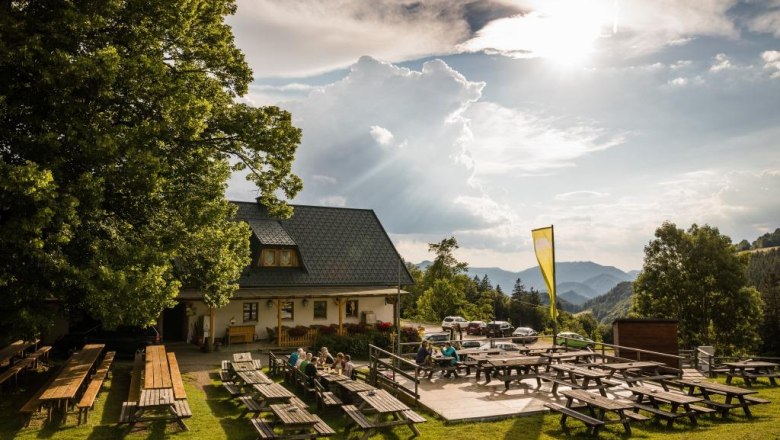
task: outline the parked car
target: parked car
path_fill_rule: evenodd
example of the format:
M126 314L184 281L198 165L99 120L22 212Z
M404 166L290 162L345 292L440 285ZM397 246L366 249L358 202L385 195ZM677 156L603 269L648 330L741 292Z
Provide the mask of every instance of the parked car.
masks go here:
M535 343L538 339L538 333L530 327L518 327L513 331L512 336L512 342L526 344L531 343Z
M431 343L435 346L443 346L445 342L449 340L450 336L449 332L434 332L430 333L425 333L423 336L423 341L427 341Z
M470 335L482 335L485 333L486 323L483 321L470 321L467 325L466 329L466 333Z
M521 347L515 343L499 341L495 341L492 345L489 343L484 343L479 349L486 350L491 350L498 349L502 351L520 351Z
M448 316L444 318L441 324L443 331L447 331L451 328L455 328L455 324L459 324L461 328L465 330L469 322L460 316Z
M128 356L132 357L136 351L145 349L148 345L152 345L161 343L160 337L159 333L155 327L151 326L144 328L133 326L120 326L113 330L108 330L98 326L85 334L84 343L90 344L95 343L106 344L106 351L116 351L118 355Z
M559 345L560 344L568 347L581 348L585 348L592 349L595 343L593 340L584 337L576 333L570 332L562 332L557 335Z
M461 348L465 349L470 348L480 348L483 343L483 341L479 340L464 340L460 342Z
M503 321L492 321L486 325L486 330L485 332L488 338L506 337L511 335L513 331L513 328L509 322Z

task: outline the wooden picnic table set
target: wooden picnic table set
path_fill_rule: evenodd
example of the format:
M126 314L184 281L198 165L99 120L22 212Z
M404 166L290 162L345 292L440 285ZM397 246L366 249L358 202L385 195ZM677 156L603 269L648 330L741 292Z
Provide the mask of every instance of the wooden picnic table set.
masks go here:
M87 344L79 351L74 353L66 362L60 371L54 376L52 381L45 388L38 398L41 405L47 408L48 412L47 418L51 422L53 410L62 410L62 422L65 423L67 419L68 408L73 405L87 378L93 370L104 348L104 344Z
M350 420L346 427L347 433L353 426L365 431L360 440L367 440L374 431L404 425L408 426L415 436L419 436L420 432L415 425L426 421L423 417L412 410L405 404L383 389L375 389L358 392L357 396L360 401L359 405L344 405L342 408Z
M724 362L723 365L729 370L724 373L727 375L726 383L731 384L733 377L739 377L743 379L745 386L749 387L759 378L763 377L768 378L773 387L777 385L776 379L779 375L777 370L780 368L780 364L771 362L761 361L747 360L745 361Z
M4 383L14 380L14 386L18 385L18 375L25 371L37 369L40 360L46 361L51 347L47 345L37 349L37 345L40 341L37 339L28 341L22 340L17 340L7 346L0 349L0 393ZM32 349L32 352L28 353L27 349Z
M166 353L165 345L154 345L146 347L144 355L138 354L131 377L130 395L123 404L120 424L127 423L131 432L137 426L145 427L149 422L159 421L176 423L183 431L189 429L183 420L192 416L175 354L171 352ZM143 381L139 378L143 373Z

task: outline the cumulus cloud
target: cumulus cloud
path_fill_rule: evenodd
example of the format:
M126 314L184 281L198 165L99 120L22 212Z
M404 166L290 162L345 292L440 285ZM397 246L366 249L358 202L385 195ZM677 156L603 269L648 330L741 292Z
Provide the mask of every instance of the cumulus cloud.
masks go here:
M722 53L718 53L714 58L714 62L708 71L712 72L716 72L724 70L732 69L734 68L726 54Z
M389 145L393 142L394 138L393 134L385 128L375 125L369 126L369 132L372 138L379 144L385 146Z
M686 85L690 82L687 78L683 77L678 77L668 81L668 84L673 86L677 86L681 87Z
M766 51L762 53L762 58L764 62L764 69L772 71L771 76L773 78L780 78L780 51L772 50L770 51Z
M748 27L751 31L771 34L776 37L780 37L780 2L775 1L763 3L765 7L748 20Z

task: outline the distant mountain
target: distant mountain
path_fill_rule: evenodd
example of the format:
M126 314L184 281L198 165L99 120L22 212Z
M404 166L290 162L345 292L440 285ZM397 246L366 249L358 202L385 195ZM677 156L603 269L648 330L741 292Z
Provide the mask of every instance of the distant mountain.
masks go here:
M627 317L630 309L633 292L632 283L625 281L618 284L607 293L598 297L589 300L580 305L583 311L587 310L591 311L596 320L608 324L617 319Z
M632 281L636 278L638 271L625 272L612 266L605 266L590 262L558 262L556 266L557 291L562 292L569 290L587 298L592 298L607 292L618 283L624 281ZM469 267L468 274L471 278L477 275L480 279L486 274L493 286L500 285L505 293L510 294L516 279L520 278L522 283L528 288L532 287L545 293L547 289L543 281L538 267L529 268L518 272L514 272L496 268ZM579 286L567 285L564 283L579 283ZM424 262L417 265L424 269L423 264L431 262ZM565 290L561 286L568 286Z
M560 289L558 296L559 300L562 299L576 305L580 305L588 301L588 298L584 296L579 294L572 290L566 290Z

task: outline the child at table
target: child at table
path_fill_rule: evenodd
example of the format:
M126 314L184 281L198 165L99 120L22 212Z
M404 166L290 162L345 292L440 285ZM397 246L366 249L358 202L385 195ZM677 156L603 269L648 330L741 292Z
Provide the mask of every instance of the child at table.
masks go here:
M310 362L306 365L304 373L308 378L308 382L310 386L314 386L314 382L313 382L317 375L317 368L316 366L318 362L318 357L313 357Z
M457 352L450 341L445 343L445 347L441 351L442 356L453 357L450 361L450 366L454 366L458 363L459 359ZM451 372L448 371L445 376L445 377L449 378L451 376ZM458 377L457 371L455 371L455 377Z
M337 371L341 370L342 372L344 369L345 362L343 353L339 352L337 354L335 359L331 366L332 369Z
M346 354L344 357L345 362L344 367L344 375L349 378L354 380L355 379L354 374L355 376L355 365L352 361L350 355Z

